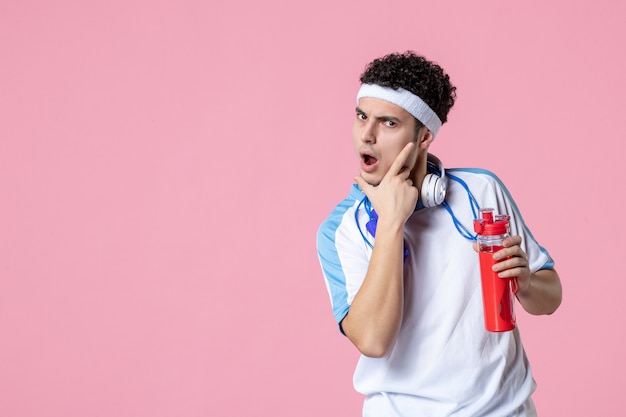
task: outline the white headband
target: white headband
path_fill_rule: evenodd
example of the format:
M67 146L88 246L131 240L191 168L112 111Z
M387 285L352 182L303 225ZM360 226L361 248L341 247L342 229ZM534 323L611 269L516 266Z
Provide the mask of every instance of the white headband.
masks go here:
M373 98L384 100L401 107L412 115L431 131L435 138L442 124L442 122L436 114L421 98L407 90L401 88L395 89L374 84L362 84L357 95L357 104L359 99L364 97Z

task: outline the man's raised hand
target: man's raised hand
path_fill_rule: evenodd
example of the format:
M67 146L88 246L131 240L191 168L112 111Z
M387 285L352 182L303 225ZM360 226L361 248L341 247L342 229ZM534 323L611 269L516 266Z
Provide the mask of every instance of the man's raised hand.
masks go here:
M407 220L414 211L417 201L418 195L418 189L414 186L410 177L411 169L405 165L411 154L414 148L415 144L410 141L397 156L386 174L377 186L373 186L367 183L362 177L358 176L354 178L361 189L371 202L379 217L380 221L384 221L391 224L398 222L403 226Z

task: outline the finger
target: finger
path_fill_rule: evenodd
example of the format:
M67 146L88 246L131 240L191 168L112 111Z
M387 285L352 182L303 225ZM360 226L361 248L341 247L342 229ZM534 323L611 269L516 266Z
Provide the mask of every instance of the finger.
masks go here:
M524 268L518 267L520 268L513 268L498 272L494 271L497 272L498 278L517 278L523 276L525 272L524 273Z
M411 172L407 167L403 167L398 174L402 179L407 180L408 180L411 173Z
M501 272L506 270L510 270L515 268L528 269L528 263L526 259L521 257L511 257L504 260L496 263L492 266L492 270L496 272Z
M522 242L522 237L518 235L514 236L512 236L504 240L503 243L504 247L509 247L517 245L520 245Z
M526 258L526 256L524 252L519 245L509 246L505 246L505 247L496 252L493 256L494 260L499 261L497 260L502 260L513 257Z
M412 151L414 146L413 142L409 142L400 152L397 156L389 170L386 175L395 175L399 174L402 170L407 160ZM406 175L408 176L408 172ZM405 170L408 171L410 170Z
M353 179L359 186L363 192L364 194L368 195L369 188L371 187L369 183L366 182L363 178L359 176L355 176Z

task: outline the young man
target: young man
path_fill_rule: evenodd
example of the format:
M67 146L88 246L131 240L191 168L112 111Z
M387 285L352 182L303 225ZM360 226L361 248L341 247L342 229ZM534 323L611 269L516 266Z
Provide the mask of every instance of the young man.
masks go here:
M360 173L346 198L321 225L317 238L318 253L336 321L340 329L361 353L354 377L355 389L365 395L363 416L388 416L536 416L531 398L535 385L518 330L497 333L485 331L479 264L472 223L478 208L494 208L498 213L510 215L511 236L493 257L499 261L494 268L502 278L517 278L519 305L532 314L552 314L561 303L561 285L551 257L536 241L524 223L515 203L502 183L492 173L477 169L447 169L428 151L455 100L455 88L439 65L411 52L389 55L371 62L361 76L353 132L353 145L360 163Z

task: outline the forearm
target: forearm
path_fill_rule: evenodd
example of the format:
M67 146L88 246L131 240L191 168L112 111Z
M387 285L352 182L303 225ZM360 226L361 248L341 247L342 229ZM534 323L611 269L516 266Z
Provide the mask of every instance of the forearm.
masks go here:
M544 269L531 274L529 285L524 290L517 293L517 298L524 309L529 313L534 315L551 314L560 306L562 298L562 289L559 277L556 271L551 269Z
M346 335L359 350L362 354L372 357L383 357L394 344L402 322L404 295L403 270L403 227L387 229L379 227L372 255L366 276L351 305L348 313L342 322L342 327Z

